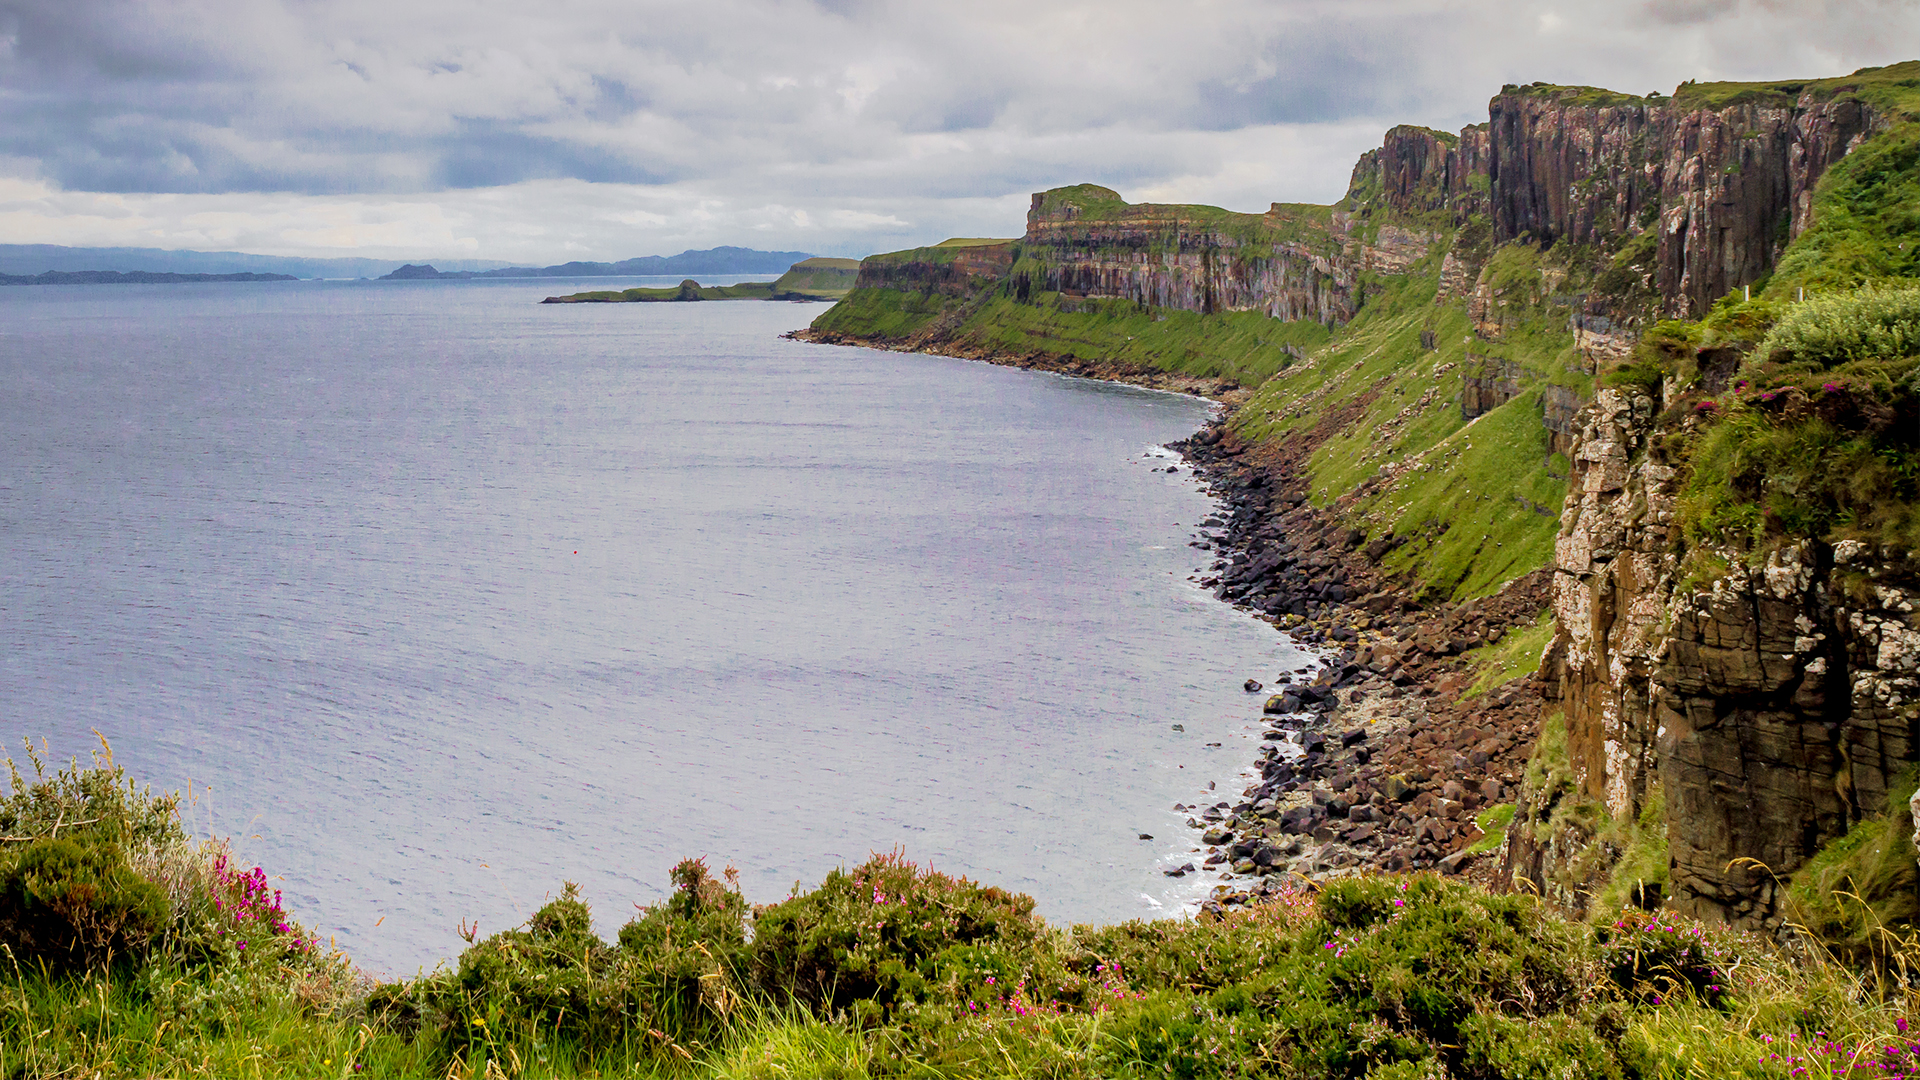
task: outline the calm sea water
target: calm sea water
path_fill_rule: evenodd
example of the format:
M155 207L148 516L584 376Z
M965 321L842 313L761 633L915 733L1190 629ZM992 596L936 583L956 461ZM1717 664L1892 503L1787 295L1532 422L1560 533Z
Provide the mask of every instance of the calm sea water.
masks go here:
M748 899L765 903L882 850L1031 893L1056 923L1174 914L1214 881L1163 876L1194 847L1172 803L1241 788L1258 701L1238 686L1305 660L1273 630L1214 602L1187 579L1205 557L1185 544L1211 504L1156 448L1202 424L1208 405L1188 398L946 359L782 341L821 307L764 303L539 307L539 297L604 281L35 287L0 290L0 736L45 738L57 757L86 753L98 728L131 773L164 789L195 788L190 818L275 874L297 916L376 971L407 972L457 954L462 918L491 933L521 921L565 880L580 882L604 934L665 893L669 866L688 854L739 867Z

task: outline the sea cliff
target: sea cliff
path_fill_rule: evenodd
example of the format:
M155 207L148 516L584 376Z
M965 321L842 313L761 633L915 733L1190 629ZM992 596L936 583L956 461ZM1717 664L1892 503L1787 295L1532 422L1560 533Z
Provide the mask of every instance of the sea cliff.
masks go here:
M804 334L814 340L935 351L1213 393L1232 407L1219 426L1183 446L1229 502L1232 521L1199 539L1219 556L1202 583L1336 653L1321 686L1271 703L1275 741L1311 747L1306 757L1264 755L1261 781L1207 826L1213 865L1237 871L1240 885L1282 870L1431 866L1545 894L1575 913L1624 898L1776 930L1824 902L1810 892L1792 909L1789 889L1824 873L1882 893L1838 853L1865 824L1896 834L1919 758L1912 537L1905 526L1916 447L1896 433L1920 426L1898 333L1866 352L1810 360L1775 334L1838 303L1823 334L1860 317L1905 326L1864 284L1897 292L1918 278L1916 222L1898 209L1914 196L1920 61L1840 77L1764 84L1694 83L1644 97L1584 87L1508 86L1490 100L1487 121L1453 133L1399 126L1355 165L1346 197L1330 207L1276 203L1263 214L1128 202L1090 184L1035 194L1020 238L944 245L868 258L852 293ZM1816 428L1874 463L1852 494L1728 464L1801 439L1817 459ZM1876 911L1920 910L1875 894ZM1819 513L1795 508L1817 487Z

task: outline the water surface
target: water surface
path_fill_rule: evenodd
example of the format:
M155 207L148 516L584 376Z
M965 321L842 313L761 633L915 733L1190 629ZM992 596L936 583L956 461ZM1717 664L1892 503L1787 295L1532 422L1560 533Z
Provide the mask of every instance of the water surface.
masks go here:
M1033 894L1052 921L1106 921L1175 911L1213 881L1161 875L1194 846L1172 803L1239 788L1255 701L1238 688L1300 659L1273 630L1214 602L1187 579L1204 557L1186 544L1210 502L1152 449L1202 424L1209 406L1191 398L940 358L783 341L822 308L769 302L540 307L540 296L608 284L601 280L34 287L0 293L0 735L46 737L57 756L85 752L97 727L132 772L162 788L211 787L190 815L277 875L295 913L375 970L408 971L456 954L462 918L491 933L521 920L565 879L581 883L605 934L665 892L668 867L685 854L739 867L748 899L766 903L881 849Z

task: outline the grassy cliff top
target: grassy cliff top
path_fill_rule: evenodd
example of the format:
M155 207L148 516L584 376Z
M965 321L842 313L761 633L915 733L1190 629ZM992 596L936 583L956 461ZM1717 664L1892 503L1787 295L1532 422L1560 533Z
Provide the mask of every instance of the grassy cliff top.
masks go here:
M1821 79L1756 82L1732 82L1682 83L1673 94L1673 105L1687 109L1718 109L1743 104L1790 107L1804 94L1811 94L1818 102L1854 97L1890 115L1908 118L1920 117L1920 59L1881 67L1862 68L1849 75Z
M992 246L1013 243L1016 239L988 238L963 238L957 237L948 239L934 246L940 248L966 248Z
M1645 97L1597 87L1537 82L1525 85L1507 84L1494 100L1500 97L1516 96L1545 98L1564 105L1596 108L1644 105L1661 100L1659 94L1650 94Z
M1304 243L1317 248L1330 244L1333 207L1310 204L1275 203L1263 213L1247 213L1201 204L1129 203L1111 189L1088 184L1053 189L1036 194L1029 220L1029 240L1041 239L1046 233L1063 227L1073 230L1099 225L1162 233L1207 230L1245 245Z
M793 264L788 271L828 269L841 270L857 270L860 263L859 259L826 257L812 257Z
M1701 109L1716 110L1742 105L1793 108L1803 95L1811 94L1815 101L1824 102L1853 98L1895 118L1920 118L1920 59L1881 67L1862 68L1848 75L1817 79L1734 82L1683 82L1669 98L1656 93L1641 96L1598 87L1562 85L1539 82L1524 85L1508 84L1499 95L1546 98L1565 105L1602 108L1606 107L1664 104L1686 111Z

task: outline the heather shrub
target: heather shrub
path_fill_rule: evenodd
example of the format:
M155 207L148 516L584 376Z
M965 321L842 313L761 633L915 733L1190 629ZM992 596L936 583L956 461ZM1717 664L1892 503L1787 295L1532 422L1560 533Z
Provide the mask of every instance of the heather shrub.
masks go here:
M620 975L652 1028L679 1042L708 1041L727 1024L751 993L746 980L751 967L746 938L747 905L738 890L735 872L729 867L722 878L715 878L700 859L685 859L670 871L676 889L663 903L643 910L618 932Z
M838 1013L852 1008L862 1020L876 1021L919 1003L936 1003L951 1007L998 998L1024 978L1053 987L1067 980L1045 924L1033 914L1033 899L917 867L897 854L877 855L851 871L835 870L816 890L763 909L756 915L753 950L757 979L769 991Z
M461 955L456 972L429 979L424 996L443 1016L444 1047L449 1053L472 1062L499 1059L499 1049L518 1040L560 1036L589 1051L614 1045L633 1032L632 1013L613 973L613 950L592 934L590 912L573 883L566 883L562 896L541 907L523 927L498 933L471 946Z
M733 884L715 879L700 860L685 860L672 870L676 891L663 903L643 910L621 930L617 947L600 940L592 930L590 910L572 883L523 925L475 943L461 955L457 971L379 988L368 999L368 1013L409 1039L432 1025L444 1054L477 1068L517 1046L535 1045L588 1060L613 1052L684 1061L714 1045L748 999L744 901Z
M132 960L143 952L168 915L166 901L160 890L132 871L118 846L102 842L79 842L52 837L33 840L0 873L0 941L18 963L60 971L100 967L116 960Z
M1605 972L1612 985L1626 995L1643 1002L1658 1005L1677 996L1690 997L1711 1008L1726 1008L1733 992L1729 970L1740 961L1729 934L1713 934L1704 925L1669 914L1628 909L1610 925L1595 930Z

